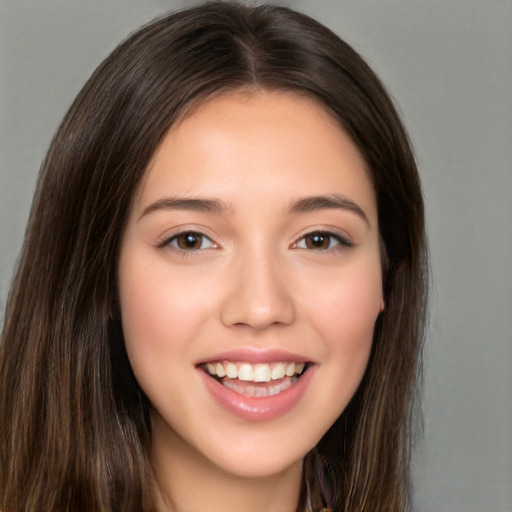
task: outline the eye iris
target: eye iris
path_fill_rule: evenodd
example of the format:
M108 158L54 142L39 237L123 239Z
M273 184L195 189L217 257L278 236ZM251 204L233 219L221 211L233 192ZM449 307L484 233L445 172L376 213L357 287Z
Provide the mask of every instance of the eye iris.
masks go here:
M196 250L200 249L202 242L202 236L192 233L187 233L177 237L177 244L180 249L187 250Z
M306 247L309 249L316 249L314 250L326 249L330 246L330 236L320 233L316 233L306 237Z

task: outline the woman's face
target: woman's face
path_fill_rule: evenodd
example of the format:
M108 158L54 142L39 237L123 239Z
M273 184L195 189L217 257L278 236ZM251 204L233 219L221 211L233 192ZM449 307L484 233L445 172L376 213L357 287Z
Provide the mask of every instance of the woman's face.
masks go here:
M134 204L123 241L119 270L119 288L122 320L127 352L136 378L152 403L153 450L157 453L179 453L240 476L263 476L277 473L297 464L313 448L348 404L363 376L370 352L375 321L383 305L378 225L375 195L362 158L352 141L332 118L311 100L285 92L229 93L206 102L168 132L152 160Z

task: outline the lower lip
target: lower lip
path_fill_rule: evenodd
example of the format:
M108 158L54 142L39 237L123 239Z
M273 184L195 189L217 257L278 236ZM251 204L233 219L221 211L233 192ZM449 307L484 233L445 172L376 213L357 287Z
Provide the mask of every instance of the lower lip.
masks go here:
M304 394L311 380L314 373L315 367L310 367L291 387L275 395L264 397L248 397L225 387L215 379L207 375L202 369L197 368L208 390L220 405L235 415L245 420L256 422L262 422L274 420L284 415L291 410Z

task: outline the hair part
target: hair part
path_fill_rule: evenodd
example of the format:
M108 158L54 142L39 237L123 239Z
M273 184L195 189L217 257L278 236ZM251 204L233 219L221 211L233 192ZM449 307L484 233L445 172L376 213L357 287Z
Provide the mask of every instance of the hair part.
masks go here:
M410 433L424 323L427 266L422 192L409 140L390 98L376 76L351 47L313 19L280 6L246 7L230 2L212 2L156 20L129 37L100 65L79 94L58 129L41 168L23 249L7 304L0 353L0 510L52 510L155 511L155 482L150 460L151 433L148 402L129 367L117 312L117 266L123 233L134 197L150 161L167 130L207 99L227 91L288 91L310 97L329 112L354 141L365 160L376 193L380 232L386 255L384 290L386 308L377 321L371 356L365 376L354 398L314 451L306 457L301 508L309 500L313 506L327 506L336 511L408 511L412 505L409 473Z

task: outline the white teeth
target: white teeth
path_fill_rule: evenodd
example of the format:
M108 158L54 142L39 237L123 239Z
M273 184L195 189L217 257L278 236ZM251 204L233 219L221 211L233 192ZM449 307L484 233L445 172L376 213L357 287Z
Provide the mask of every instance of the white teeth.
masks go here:
M224 377L226 374L224 367L222 364L223 363L217 363L215 367L215 372L218 377Z
M209 362L204 365L204 369L211 375L220 378L237 379L248 382L264 383L273 380L280 380L286 377L292 377L296 375L300 375L305 369L305 363L283 362L253 364L242 362L223 361L221 362Z
M228 363L226 369L226 374L229 378L233 379L238 377L238 373L237 366L233 363Z
M268 393L266 389L262 387L254 387L254 397L263 397L268 395Z
M291 377L295 374L295 364L293 363L291 363L287 366L286 371L286 376Z
M238 371L238 376L239 380L246 381L253 381L254 379L254 374L253 367L249 364L242 364Z
M278 363L272 370L271 376L272 380L276 380L284 378L286 374L286 368L284 363Z
M254 381L257 382L267 382L271 380L271 375L270 368L268 364L259 364L255 366L254 375Z
M264 397L278 394L292 386L296 379L297 378L283 381L277 384L267 387L260 387L237 383L236 381L228 379L223 381L224 386L236 392L249 397Z

